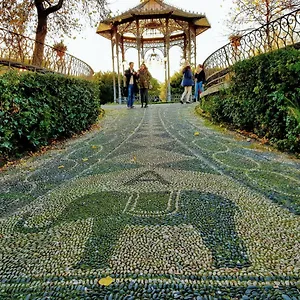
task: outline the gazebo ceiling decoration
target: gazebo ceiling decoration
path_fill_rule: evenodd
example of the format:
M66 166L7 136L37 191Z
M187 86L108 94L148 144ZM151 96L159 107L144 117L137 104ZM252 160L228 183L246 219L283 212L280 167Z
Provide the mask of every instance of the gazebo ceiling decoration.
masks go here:
M107 18L100 23L97 29L97 33L105 38L110 39L112 43L113 69L115 69L115 57L117 61L118 74L120 74L119 65L119 56L121 52L123 63L125 60L125 53L128 48L135 48L138 52L138 64L145 60L145 53L150 49L156 48L162 51L164 55L165 67L165 78L168 83L170 79L170 63L169 56L170 48L174 46L179 46L182 50L184 59L192 64L196 64L196 37L211 27L205 15L180 9L161 0L144 0L137 6L118 15ZM120 83L119 81L119 100L120 98ZM167 97L170 98L169 92Z

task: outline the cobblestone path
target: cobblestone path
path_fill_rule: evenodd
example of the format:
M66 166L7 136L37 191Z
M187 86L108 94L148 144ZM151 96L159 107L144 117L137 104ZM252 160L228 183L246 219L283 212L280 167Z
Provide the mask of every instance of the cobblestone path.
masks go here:
M194 112L194 105L153 105L146 109L137 108L130 110L113 106L107 108L106 117L100 121L101 128L66 143L62 149L49 151L2 172L0 178L0 299L230 299L299 299L300 235L299 201L300 197L300 161L278 153L257 148L243 138L205 126L205 122Z

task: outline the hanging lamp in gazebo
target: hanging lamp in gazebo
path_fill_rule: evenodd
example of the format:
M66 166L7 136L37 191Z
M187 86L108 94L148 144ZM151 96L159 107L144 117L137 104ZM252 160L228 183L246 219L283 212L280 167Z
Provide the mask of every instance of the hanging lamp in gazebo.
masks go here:
M121 103L121 81L120 58L125 62L126 51L131 48L137 49L137 60L139 65L143 62L148 51L153 51L154 48L160 50L164 57L165 77L168 87L168 101L171 101L170 82L170 48L174 46L179 46L182 50L184 60L196 66L196 37L203 32L211 27L205 15L193 12L182 10L161 0L144 0L137 6L119 15L108 18L102 21L98 26L97 33L106 38L111 40L112 50L112 60L113 72L117 71L118 75L118 98ZM114 81L114 100L117 101L117 93L116 84ZM124 72L124 63L122 71Z

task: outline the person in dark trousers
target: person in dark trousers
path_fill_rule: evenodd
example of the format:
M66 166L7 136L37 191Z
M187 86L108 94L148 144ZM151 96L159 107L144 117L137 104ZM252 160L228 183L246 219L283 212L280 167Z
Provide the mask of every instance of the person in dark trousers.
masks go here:
M134 108L133 103L134 105L134 100L135 94L137 91L138 90L137 85L138 74L134 69L134 64L135 63L131 62L129 64L129 69L126 70L124 76L125 74L126 79L127 95L127 107L130 108Z
M190 97L192 92L193 80L193 76L190 65L188 62L182 72L183 73L183 77L181 85L184 87L184 91L181 97L181 98L180 102L183 104L185 99L186 104L187 103L190 103Z
M148 90L150 87L150 81L152 77L148 69L144 63L143 62L138 72L139 79L140 93L141 101L141 105L142 109L144 107L146 108L148 105Z
M199 64L196 69L194 76L195 84L195 88L194 101L198 101L199 100L199 96L204 90L203 85L205 81L205 73L202 65Z

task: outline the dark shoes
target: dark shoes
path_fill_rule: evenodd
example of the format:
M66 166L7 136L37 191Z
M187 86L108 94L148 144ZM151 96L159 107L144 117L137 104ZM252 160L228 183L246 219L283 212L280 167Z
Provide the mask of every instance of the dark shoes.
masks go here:
M183 102L184 101L180 100L180 103L183 104Z

